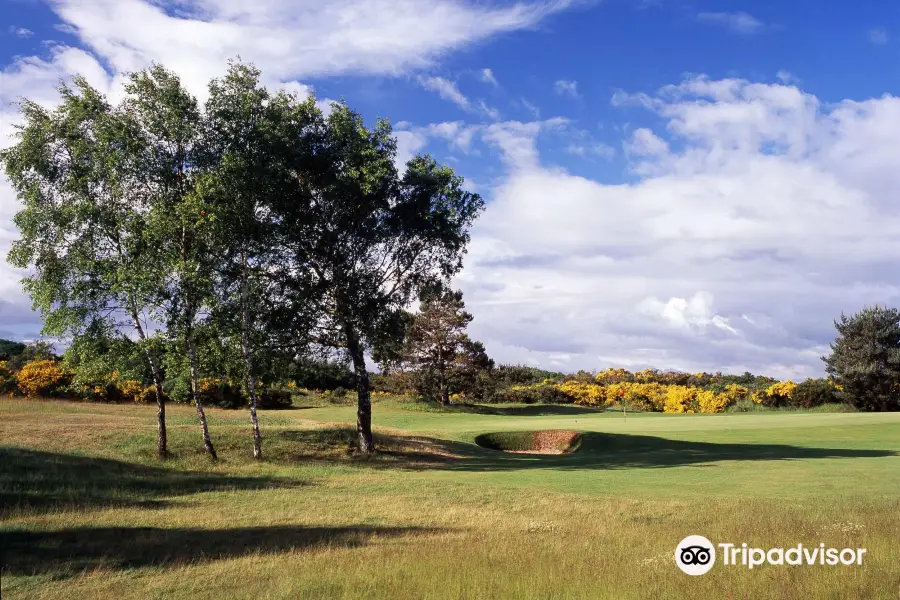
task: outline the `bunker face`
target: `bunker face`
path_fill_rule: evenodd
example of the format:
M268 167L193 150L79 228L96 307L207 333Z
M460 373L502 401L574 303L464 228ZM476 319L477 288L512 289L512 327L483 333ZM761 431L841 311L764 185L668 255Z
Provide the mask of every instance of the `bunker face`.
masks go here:
M577 451L581 443L581 434L568 430L540 430L538 431L498 432L478 435L475 439L476 444L485 448L512 453L533 454L565 454Z

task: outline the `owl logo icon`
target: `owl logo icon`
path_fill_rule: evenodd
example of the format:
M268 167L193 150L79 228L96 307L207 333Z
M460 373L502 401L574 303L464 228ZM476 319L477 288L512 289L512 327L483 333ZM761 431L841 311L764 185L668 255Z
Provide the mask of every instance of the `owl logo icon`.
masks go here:
M702 575L708 572L713 566L715 562L715 547L707 538L697 535L690 535L682 540L677 546L674 553L675 563L683 572L689 575Z

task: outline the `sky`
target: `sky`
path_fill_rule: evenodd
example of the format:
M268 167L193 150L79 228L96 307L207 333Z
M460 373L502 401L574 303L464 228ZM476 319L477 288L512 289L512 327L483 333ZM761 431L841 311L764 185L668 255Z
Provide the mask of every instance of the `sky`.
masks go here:
M202 102L208 81L224 73L228 59L238 57L261 68L267 86L314 94L322 103L341 98L372 122L380 116L392 120L398 142L398 166L419 152L450 165L487 204L474 228L464 268L454 281L475 318L469 329L495 360L565 371L614 367L762 373L781 378L820 376L837 317L871 304L900 307L900 3L893 0L604 0L174 0L0 0L0 148L15 144L16 100L23 96L52 107L58 83L80 73L115 102L126 74L158 62L175 71ZM5 177L0 180L0 338L38 339L42 323L18 283L23 274L4 261L17 232L12 218L20 206Z

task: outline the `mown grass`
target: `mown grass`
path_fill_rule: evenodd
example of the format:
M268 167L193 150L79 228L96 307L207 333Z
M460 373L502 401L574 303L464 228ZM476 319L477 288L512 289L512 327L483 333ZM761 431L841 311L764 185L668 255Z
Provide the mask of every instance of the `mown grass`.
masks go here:
M370 460L350 455L355 408L322 402L320 407L261 413L266 461L253 462L249 418L244 412L209 409L210 427L222 460L212 465L203 455L195 414L189 407L170 407L170 461L154 459L154 408L4 399L0 404L0 543L3 598L895 598L900 594L900 414L782 413L691 415L622 414L570 407L495 406L440 412L407 410L400 400L375 404L377 439L383 451ZM676 543L689 534L764 547L820 544L868 548L863 567L762 567L752 571L716 566L707 576L691 578L677 570L671 557ZM472 442L478 434L566 428L584 433L578 453L548 456L506 454L478 447Z

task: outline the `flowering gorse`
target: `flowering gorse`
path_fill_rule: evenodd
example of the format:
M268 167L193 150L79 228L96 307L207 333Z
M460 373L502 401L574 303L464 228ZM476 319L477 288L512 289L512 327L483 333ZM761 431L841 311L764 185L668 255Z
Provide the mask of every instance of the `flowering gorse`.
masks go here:
M16 375L16 380L18 387L26 396L33 397L44 395L54 395L70 380L71 374L63 370L55 360L38 360L25 364Z

